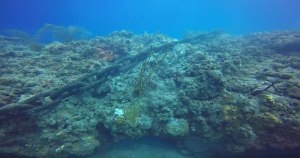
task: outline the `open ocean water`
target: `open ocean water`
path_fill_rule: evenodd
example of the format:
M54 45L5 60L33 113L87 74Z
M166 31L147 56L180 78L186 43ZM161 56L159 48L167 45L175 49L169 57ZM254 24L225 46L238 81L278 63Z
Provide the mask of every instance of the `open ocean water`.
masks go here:
M300 0L188 0L184 1L174 0L13 0L0 0L0 158L300 158Z

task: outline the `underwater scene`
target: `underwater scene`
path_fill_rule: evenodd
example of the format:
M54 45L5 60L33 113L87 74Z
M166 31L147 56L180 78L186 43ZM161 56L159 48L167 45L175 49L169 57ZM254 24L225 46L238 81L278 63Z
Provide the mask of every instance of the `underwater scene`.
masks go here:
M174 0L56 0L1 0L0 5L0 158L300 158L300 1L296 0L223 0L184 1Z

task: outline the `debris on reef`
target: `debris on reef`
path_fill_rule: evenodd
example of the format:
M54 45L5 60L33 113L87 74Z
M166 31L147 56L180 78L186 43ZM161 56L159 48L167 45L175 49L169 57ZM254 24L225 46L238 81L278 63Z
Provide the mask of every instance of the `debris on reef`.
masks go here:
M61 32L70 31L62 41L42 45L33 43L28 36L17 31L13 31L0 37L0 153L39 157L61 157L90 155L97 147L126 138L136 138L150 135L177 141L183 151L188 151L196 157L204 153L214 156L214 151L223 151L227 153L243 152L250 148L261 149L272 147L280 149L300 147L300 52L299 47L300 31L283 31L256 33L244 36L234 36L218 32L206 33L199 33L182 40L177 40L161 34L150 34L136 35L128 31L116 31L107 36L83 40L73 40L72 28L67 29L49 25L38 32L50 31Z

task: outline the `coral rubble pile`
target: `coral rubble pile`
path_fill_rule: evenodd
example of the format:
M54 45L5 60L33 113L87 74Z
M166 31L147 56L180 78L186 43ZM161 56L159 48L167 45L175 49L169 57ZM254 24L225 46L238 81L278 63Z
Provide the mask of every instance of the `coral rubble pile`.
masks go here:
M242 36L235 36L218 32L206 33L198 33L196 41L183 40L179 42L175 39L160 34L148 35L150 34L136 35L127 31L118 31L104 37L98 37L94 39L62 42L54 42L43 45L39 45L12 37L0 36L0 108L10 104L19 103L35 95L67 85L96 70L101 70L119 62L123 58L139 56L142 51L148 51L148 55L135 61L136 65L112 75L108 73L106 79L102 83L83 91L77 92L65 98L48 108L35 112L1 112L0 121L0 153L10 153L21 156L30 156L46 158L55 157L82 156L91 155L95 149L125 138L139 138L145 136L155 136L176 141L180 149L196 157L202 155L213 156L216 151L230 154L243 152L250 148L260 150L267 148L283 149L300 147L300 31L283 31L258 33ZM172 43L166 49L154 49Z

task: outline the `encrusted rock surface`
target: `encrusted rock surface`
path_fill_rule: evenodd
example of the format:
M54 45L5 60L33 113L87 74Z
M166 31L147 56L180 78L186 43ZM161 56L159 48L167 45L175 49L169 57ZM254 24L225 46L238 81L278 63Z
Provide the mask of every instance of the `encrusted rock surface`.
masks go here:
M162 52L152 52L150 56L132 69L113 77L100 86L69 97L52 108L30 115L21 115L12 117L0 116L0 153L11 153L22 156L51 157L83 156L92 154L95 148L100 148L104 144L116 142L124 138L137 138L149 135L178 140L186 150L192 152L195 156L216 146L229 153L242 152L250 148L262 149L267 147L271 147L280 149L300 147L300 52L298 43L300 39L300 32L294 31L279 31L258 33L245 36L235 36L219 33L199 33L202 40L194 43L184 43L176 45L170 50ZM53 42L39 47L13 38L0 38L0 107L12 103L17 103L31 96L47 90L65 85L94 70L100 70L112 64L119 58L138 54L142 49L163 45L177 40L160 34L150 35L136 35L127 31L114 32L107 36L88 40L64 42ZM195 143L200 148L193 148ZM133 93L138 89L139 95Z

